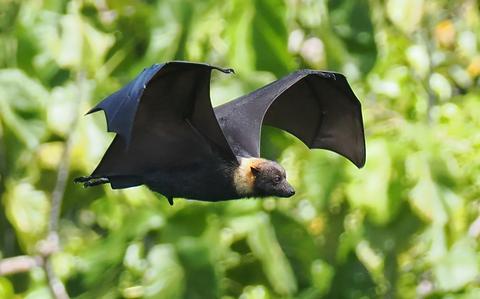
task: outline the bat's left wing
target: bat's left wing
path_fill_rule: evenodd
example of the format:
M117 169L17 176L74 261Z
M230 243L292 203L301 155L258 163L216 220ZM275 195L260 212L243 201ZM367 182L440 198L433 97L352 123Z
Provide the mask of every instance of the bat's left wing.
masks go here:
M360 168L365 164L366 151L363 125L360 102L354 94L343 74L310 70L300 70L261 88L247 95L215 108L215 114L226 138L235 154L241 156L260 157L260 138L262 125L268 125L282 129L294 135L304 142L309 148L320 148L330 150L340 154L347 158Z
M211 70L216 69L228 74L234 71L205 64L174 61L156 64L146 69L127 85L98 104L89 113L101 110L105 112L108 131L117 133L112 143L91 176L79 178L75 181L90 185L109 181L113 188L124 188L142 184L156 172L170 172L174 169L185 169L215 159L219 155L226 160L237 161L229 146L217 121L210 101L210 86Z

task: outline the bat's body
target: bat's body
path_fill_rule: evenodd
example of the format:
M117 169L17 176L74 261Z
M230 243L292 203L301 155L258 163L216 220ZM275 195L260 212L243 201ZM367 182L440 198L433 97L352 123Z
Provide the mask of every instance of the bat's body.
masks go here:
M292 187L285 182L277 192L270 194L262 193L261 189L255 188L250 165L265 163L266 166L282 168L275 162L262 159L257 159L241 158L243 166L224 160L205 161L195 165L191 165L184 169L180 168L169 171L160 171L151 173L144 178L144 184L154 191L165 195L169 198L177 197L194 199L206 201L219 201L253 196L260 197L270 195L275 195L285 197L293 195L294 191Z
M151 189L166 196L171 204L174 197L178 197L208 201L216 201L256 196L273 196L288 197L294 194L294 189L287 183L284 169L277 163L259 157L260 131L263 124L274 126L285 130L300 138L308 147L329 149L346 157L360 168L365 162L365 146L360 104L342 74L305 70L298 71L240 98L213 109L210 102L209 89L211 69L217 69L228 74L233 71L204 64L181 62L169 62L146 69L135 79L122 89L108 97L89 112L104 110L107 120L108 130L118 133L103 158L91 176L75 179L88 187L109 182L114 189L124 188L145 184Z

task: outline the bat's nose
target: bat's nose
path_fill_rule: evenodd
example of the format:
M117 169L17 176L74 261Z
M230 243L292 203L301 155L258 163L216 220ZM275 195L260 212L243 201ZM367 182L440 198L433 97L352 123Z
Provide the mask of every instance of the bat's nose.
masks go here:
M293 187L290 186L290 187L287 191L289 197L294 195L295 193L295 189L294 191Z

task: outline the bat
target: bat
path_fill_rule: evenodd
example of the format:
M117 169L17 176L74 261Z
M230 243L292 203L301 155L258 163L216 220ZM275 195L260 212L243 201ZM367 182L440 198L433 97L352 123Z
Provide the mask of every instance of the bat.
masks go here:
M202 63L173 61L147 67L133 80L121 89L106 98L86 114L104 110L108 131L117 133L98 165L90 176L79 177L74 181L88 187L109 183L113 189L118 189L144 185L165 196L172 206L174 198L184 198L204 201L218 201L251 197L264 197L268 196L287 197L293 196L296 190L287 182L284 168L276 162L260 158L260 145L261 129L263 125L273 126L291 133L309 147L329 150L344 156L360 169L365 163L366 155L364 131L360 103L342 74L304 69L297 71L239 98L214 108L210 99L210 82L212 69L228 74L235 71Z

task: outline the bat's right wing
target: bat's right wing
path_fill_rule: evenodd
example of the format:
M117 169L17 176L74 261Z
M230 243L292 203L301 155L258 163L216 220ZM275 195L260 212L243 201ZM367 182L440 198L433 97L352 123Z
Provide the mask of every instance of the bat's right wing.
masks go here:
M214 114L209 95L211 70L216 69L226 73L233 72L228 69L223 69L205 64L181 62L168 62L147 68L130 83L98 104L89 113L101 110L105 112L108 130L118 133L90 178L109 178L112 186L122 188L142 183L130 179L124 180L120 178L133 178L159 169L167 170L184 165L191 165L217 155L222 155L228 159L235 159Z
M365 162L365 146L364 133L360 103L351 89L346 79L342 74L310 70L300 70L267 85L245 96L215 108L215 114L232 149L236 155L243 156L260 157L260 138L262 125L268 125L282 129L294 135L305 143L309 148L320 148L330 150L340 154L352 161L357 167L362 167Z

